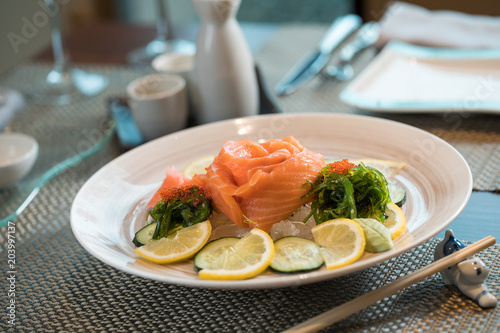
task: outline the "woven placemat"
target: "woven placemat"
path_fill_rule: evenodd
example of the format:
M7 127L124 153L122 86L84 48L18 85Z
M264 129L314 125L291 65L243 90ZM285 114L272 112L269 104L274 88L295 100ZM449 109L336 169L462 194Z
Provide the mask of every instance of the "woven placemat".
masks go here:
M500 191L500 124L500 116L472 114L465 112L409 115L363 111L347 105L338 98L340 92L347 86L349 82L340 82L317 77L293 94L285 97L275 97L285 113L296 113L319 112L363 114L395 120L423 129L445 140L457 149L463 156L471 168L474 180L474 189L484 191ZM327 26L299 25L295 24L281 27L265 46L255 55L256 61L260 67L264 78L270 87L274 87L296 63L309 52L314 49L318 42L326 31ZM359 73L370 61L376 54L375 49L367 49L359 54L353 63L355 73ZM334 53L331 60L332 65L338 58L338 54Z
M48 183L15 223L16 251L16 327L10 326L7 320L0 321L0 331L49 332L224 332L278 332L311 318L333 307L392 281L431 262L437 239L433 239L398 257L378 265L341 278L299 287L270 290L211 290L186 287L157 282L126 274L102 263L84 250L76 240L69 226L69 214L72 201L85 180L120 152L111 144L91 158L61 174ZM435 275L392 296L324 330L326 332L420 331L429 332L492 332L500 329L500 308L484 310L453 287L445 287L440 276ZM500 246L496 245L478 254L490 266L491 272L486 282L492 293L498 295L500 287ZM7 258L7 227L0 234L0 257ZM8 282L2 278L2 308L6 311ZM2 276L8 277L6 259L1 266Z
M0 267L3 277L1 285L3 292L0 298L4 316L0 322L0 331L53 332L117 332L140 331L191 332L278 332L311 318L333 307L392 281L431 262L433 249L438 240L434 239L398 257L376 266L341 278L305 286L272 290L248 290L238 291L198 289L157 282L126 274L102 263L85 251L76 240L69 226L71 203L84 182L101 167L121 153L115 141L111 143L90 158L60 174L47 183L14 224L15 248L15 297L9 296L8 242L9 228L0 229L0 256L5 259ZM498 331L500 327L500 313L498 309L483 310L453 287L445 287L440 276L436 275L372 306L323 331L369 332L376 331L456 331L487 332ZM500 263L498 259L500 247L496 245L478 255L487 262L492 272L486 282L494 294L498 294ZM131 77L142 73L100 65L97 69L116 79L124 87ZM9 324L7 306L12 298L16 301L15 326ZM106 111L96 100L95 119L102 117ZM108 94L123 93L118 86ZM19 77L19 85L9 87L22 89L22 81ZM34 64L31 70L40 70Z

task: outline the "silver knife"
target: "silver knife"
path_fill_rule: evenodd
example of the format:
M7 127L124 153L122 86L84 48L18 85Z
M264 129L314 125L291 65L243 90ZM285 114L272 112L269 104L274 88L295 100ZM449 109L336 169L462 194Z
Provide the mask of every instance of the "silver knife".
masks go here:
M345 81L351 79L355 73L351 63L355 55L366 48L376 43L380 34L380 24L376 22L369 22L364 24L358 31L356 38L350 43L342 47L339 53L339 61L337 65L326 67L323 73L326 77L335 79L339 81Z
M276 95L287 95L295 91L316 75L321 72L328 62L331 56L332 51L337 47L352 33L361 25L362 20L358 15L350 14L335 19L315 50L306 57L298 64L292 68L288 74L279 82L275 88Z

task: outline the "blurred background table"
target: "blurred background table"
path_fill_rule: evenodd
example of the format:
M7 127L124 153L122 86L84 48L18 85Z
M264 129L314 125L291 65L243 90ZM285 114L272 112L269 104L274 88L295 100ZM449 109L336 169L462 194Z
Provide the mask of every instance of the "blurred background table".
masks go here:
M117 331L136 330L181 331L224 331L261 332L280 331L394 279L432 261L431 249L437 243L433 240L405 255L378 266L343 278L307 286L277 290L243 291L210 291L157 283L116 271L93 258L76 242L69 226L69 212L72 200L85 181L101 167L122 153L115 138L92 156L50 180L15 222L18 262L17 318L18 328L28 331ZM328 330L369 331L376 329L387 331L415 330L448 331L461 330L464 324L471 331L491 332L499 329L499 310L482 311L471 301L452 288L445 288L438 275L429 280L381 302L335 325ZM107 73L114 82L112 88L93 102L92 106L100 116L107 116L106 97L125 93L125 86L132 78L151 72L149 68L128 68L125 56L127 52L150 41L154 35L154 27L140 27L109 23L84 25L73 31L68 40L68 49L74 63ZM281 61L283 70L310 49L326 30L326 25L242 24L266 83L273 86L283 73L273 70L274 62ZM466 208L451 225L458 238L473 242L488 235L500 236L500 188L485 191L474 191ZM488 283L497 295L499 288L499 265L496 257L499 250L497 246L482 257L493 265ZM303 112L319 111L327 103L328 112L367 113L345 107L337 98L332 106L330 99L319 101ZM36 56L33 62L21 65L17 70L42 68L52 57L49 50ZM500 142L500 129L498 117L486 116L481 121L494 122L489 130L493 141ZM194 40L197 30L188 27L175 30L179 37ZM342 89L346 83L327 82L320 88L333 94ZM271 96L285 112L298 112L288 100ZM359 71L374 55L373 50L368 50L355 61ZM413 116L417 124L427 125L440 120L436 116ZM282 36L289 36L299 30L305 33L301 38L282 40ZM271 59L270 54L277 51L279 41L286 48L274 54L287 60ZM16 72L12 69L1 83L12 82ZM373 114L386 118L407 121L397 116ZM0 237L5 248L7 234L4 228ZM303 89L302 94L314 88L314 84ZM2 322L3 330L13 329ZM472 315L478 321L470 323ZM428 118L422 124L421 117Z
M98 22L89 22L81 25L72 32L70 38L66 38L67 47L72 60L76 63L83 63L117 65L128 66L126 55L131 51L145 45L150 41L154 39L156 35L156 31L153 26L139 25L132 25L116 21L102 21ZM250 47L254 52L258 51L279 26L278 24L268 23L252 23L248 22L242 24L244 32ZM194 42L196 40L198 25L184 25L175 28L175 37L190 40ZM47 48L33 58L36 61L53 61L52 49Z

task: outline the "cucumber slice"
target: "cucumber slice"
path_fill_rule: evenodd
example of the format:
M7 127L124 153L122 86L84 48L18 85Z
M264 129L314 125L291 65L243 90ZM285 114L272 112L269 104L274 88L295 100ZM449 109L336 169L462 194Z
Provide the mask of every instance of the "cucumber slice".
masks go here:
M151 241L155 230L157 222L154 222L149 224L137 231L132 242L138 247L145 245Z
M200 270L205 268L215 261L219 259L226 251L230 251L233 246L241 239L237 237L223 237L218 239L211 241L204 246L196 255L194 259L194 263L196 268Z
M317 269L323 265L324 260L320 253L320 247L314 242L306 239L293 236L287 236L279 239L275 241L275 255L270 266L273 270L283 273L292 273L305 271L309 271Z
M396 205L400 207L405 203L406 199L406 189L401 186L397 184L388 184L388 188L391 199Z

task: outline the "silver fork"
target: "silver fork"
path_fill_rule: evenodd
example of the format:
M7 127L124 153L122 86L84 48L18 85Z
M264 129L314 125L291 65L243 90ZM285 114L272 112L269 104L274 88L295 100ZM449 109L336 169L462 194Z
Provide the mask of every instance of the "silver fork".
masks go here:
M339 55L340 59L339 63L333 66L329 66L323 71L323 75L328 78L333 78L339 81L343 81L351 79L354 74L353 68L350 64L355 55L364 49L374 44L378 39L380 32L380 25L376 22L367 22L360 28L354 41L348 44L342 48Z

